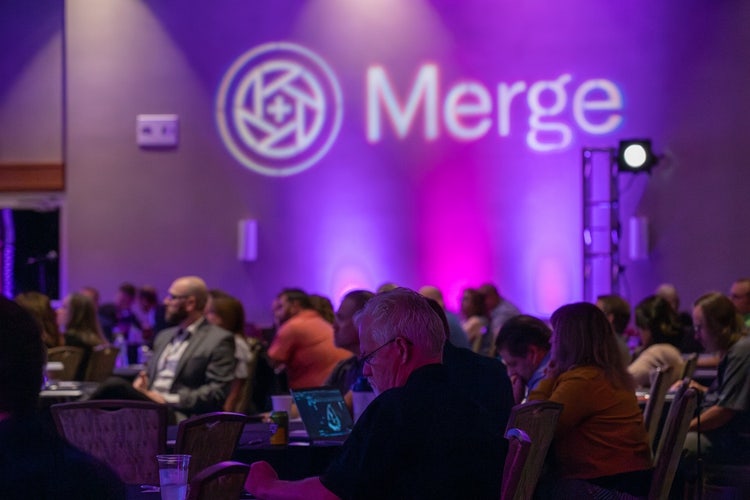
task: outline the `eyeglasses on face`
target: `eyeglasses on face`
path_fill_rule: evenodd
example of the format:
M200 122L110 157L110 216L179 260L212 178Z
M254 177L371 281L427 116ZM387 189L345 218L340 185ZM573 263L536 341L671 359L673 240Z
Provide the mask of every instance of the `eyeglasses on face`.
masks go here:
M168 301L181 300L185 299L189 297L189 295L177 295L170 293L168 293L166 297Z
M380 350L392 343L396 341L399 337L397 336L387 341L369 353L360 356L359 360L361 364L366 364L370 365L373 363L374 357ZM405 338L401 337L407 344L412 345L412 342Z

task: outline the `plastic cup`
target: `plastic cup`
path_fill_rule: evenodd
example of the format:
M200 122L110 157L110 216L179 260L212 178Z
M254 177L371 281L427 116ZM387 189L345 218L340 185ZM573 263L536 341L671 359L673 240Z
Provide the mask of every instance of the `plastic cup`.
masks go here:
M160 485L161 496L162 500L185 500L187 491L188 477L188 469L191 456L183 454L169 454L165 455L156 455L159 469Z
M291 395L271 395L273 411L284 411L288 413L291 418L293 399Z

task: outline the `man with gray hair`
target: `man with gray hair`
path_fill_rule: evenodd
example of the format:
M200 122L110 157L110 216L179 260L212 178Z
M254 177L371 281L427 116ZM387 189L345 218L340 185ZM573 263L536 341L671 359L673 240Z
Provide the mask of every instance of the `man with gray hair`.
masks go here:
M359 419L341 451L322 476L296 481L281 481L267 462L257 462L252 465L245 487L256 497L265 499L306 497L319 499L364 497L395 498L498 498L507 445L502 436L503 428L488 411L467 397L460 389L449 382L449 374L441 362L445 335L442 321L424 297L411 290L400 288L377 295L368 302L356 319L359 332L363 371L378 395Z

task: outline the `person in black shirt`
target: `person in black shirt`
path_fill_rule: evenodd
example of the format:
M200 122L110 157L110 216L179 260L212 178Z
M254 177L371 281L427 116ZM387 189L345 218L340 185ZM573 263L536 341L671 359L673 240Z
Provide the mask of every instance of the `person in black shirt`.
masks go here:
M31 498L40 499L125 499L126 489L115 473L102 463L70 445L54 432L37 411L39 391L43 380L43 368L46 356L39 327L31 317L18 304L0 296L0 497L6 500Z
M449 370L442 363L445 334L441 320L424 297L410 290L400 288L379 294L370 300L355 320L359 330L364 374L378 395L361 416L339 454L322 476L296 481L281 481L267 462L255 462L245 483L247 490L260 499L288 498L298 494L313 498L498 498L507 445L503 437L504 424L451 381Z

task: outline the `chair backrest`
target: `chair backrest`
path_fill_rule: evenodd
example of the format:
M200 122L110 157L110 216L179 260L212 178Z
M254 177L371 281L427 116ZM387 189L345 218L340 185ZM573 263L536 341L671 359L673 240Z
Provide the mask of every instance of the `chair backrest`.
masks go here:
M649 500L665 500L669 497L669 493L683 448L690 421L693 417L697 404L697 393L695 389L688 387L689 379L685 379L677 393L669 411L665 425L656 454L654 470L650 491L648 496Z
M510 414L506 430L517 428L525 432L531 440L528 456L514 496L515 499L532 499L551 442L555 432L558 418L563 408L562 404L550 401L530 401L513 407Z
M47 354L47 360L63 363L63 370L53 374L53 378L69 381L75 379L76 375L84 356L85 351L82 347L66 346L61 346L48 349Z
M648 433L650 449L654 449L654 442L662 415L666 396L671 380L670 374L671 368L669 365L656 368L653 372L649 397L644 410L644 424Z
M87 381L99 382L103 381L112 375L118 354L121 349L106 344L102 344L93 348L88 360L84 380Z
M51 412L60 435L73 445L101 460L111 467L126 484L159 484L159 473L155 455L164 453L166 447L167 409L166 405L143 401L115 400L91 400L59 404L51 406Z
M501 491L501 500L511 500L514 498L521 476L526 464L531 444L531 440L525 432L517 428L513 428L506 431L505 436L509 441L509 446L503 472L503 479Z
M683 372L680 379L692 378L697 367L698 355L697 353L693 353L685 358L685 364L684 362Z
M175 453L192 455L189 466L189 478L206 468L219 462L231 460L247 419L244 414L224 412L215 412L196 416L181 421L178 425L177 436L175 446Z
M223 461L208 467L197 474L189 481L187 500L212 500L216 499L229 500L238 499L243 491L246 478L249 472L250 466L241 462Z

